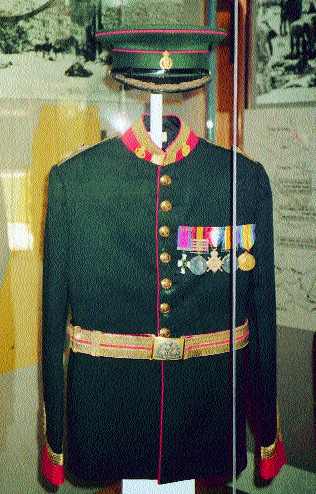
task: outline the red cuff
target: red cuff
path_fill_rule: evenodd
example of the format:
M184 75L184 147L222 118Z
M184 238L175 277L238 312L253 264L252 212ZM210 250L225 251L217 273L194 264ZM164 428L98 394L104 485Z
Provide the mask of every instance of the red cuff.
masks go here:
M45 478L52 484L57 486L61 486L65 481L64 472L64 466L60 465L54 465L49 457L46 444L45 442L42 449L42 472Z
M275 453L271 458L267 459L260 459L259 464L259 473L260 477L266 480L270 480L277 476L279 472L286 462L286 458L284 446L282 441L278 438L276 445Z

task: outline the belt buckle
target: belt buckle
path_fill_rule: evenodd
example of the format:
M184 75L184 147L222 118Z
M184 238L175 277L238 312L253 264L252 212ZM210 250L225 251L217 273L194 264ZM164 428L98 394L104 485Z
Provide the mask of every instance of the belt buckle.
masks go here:
M183 336L179 338L172 338L166 337L154 336L153 352L152 357L153 360L182 360L184 351L185 338Z

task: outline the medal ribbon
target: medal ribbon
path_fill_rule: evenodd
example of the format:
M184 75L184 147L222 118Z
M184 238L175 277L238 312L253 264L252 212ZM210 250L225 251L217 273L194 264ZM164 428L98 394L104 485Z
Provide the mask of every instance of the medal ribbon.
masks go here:
M224 227L208 227L204 230L207 230L206 235L212 248L216 249L221 242L222 242L224 231Z
M247 251L249 251L254 244L255 240L255 224L245 224L247 225L242 225L237 227L237 247L239 246L243 249Z
M227 226L222 229L224 229L223 236L223 241L222 243L224 252L225 251L227 251L231 249L231 227L229 226Z
M204 252L208 252L208 239L205 238L205 228L200 226L196 227L192 227L191 237L191 252L200 253Z
M204 242L208 242L213 249L216 249L222 242L223 250L227 251L231 249L231 226L219 227L202 227L178 226L177 249L179 250L195 252L207 252L208 250ZM240 247L248 252L254 244L255 240L255 224L247 224L243 225L237 226L236 231L236 248Z
M190 250L191 248L191 234L193 227L187 226L179 226L178 230L177 245L177 250Z

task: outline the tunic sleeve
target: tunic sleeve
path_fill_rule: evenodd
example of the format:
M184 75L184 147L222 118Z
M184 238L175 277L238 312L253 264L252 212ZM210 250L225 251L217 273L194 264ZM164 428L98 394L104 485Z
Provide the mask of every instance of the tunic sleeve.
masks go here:
M266 479L275 477L285 462L285 456L283 444L279 436L277 412L276 349L276 311L275 288L274 261L273 217L272 194L268 177L262 166L259 164L256 192L256 239L253 250L256 263L253 273L249 315L250 342L249 347L249 392L251 408L251 418L260 447L259 474Z
M62 445L63 429L63 396L64 382L63 355L68 304L67 283L67 222L65 188L60 180L58 166L52 168L49 179L48 201L44 239L43 294L42 361L44 402L46 421L46 435L42 453L42 471L45 477L52 483L60 486L64 481Z

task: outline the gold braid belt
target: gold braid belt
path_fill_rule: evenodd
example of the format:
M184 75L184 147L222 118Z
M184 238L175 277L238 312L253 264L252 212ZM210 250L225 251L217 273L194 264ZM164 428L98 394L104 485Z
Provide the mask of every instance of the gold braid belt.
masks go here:
M173 338L151 335L152 334L138 335L131 335L104 333L100 331L91 331L69 324L67 330L70 339L69 346L75 352L83 353L95 356L119 358L160 360L180 360L195 357L206 356L228 352L230 351L230 330L226 330L218 332L199 335L187 336L183 336L179 338ZM248 327L248 321L245 324L236 328L236 349L241 349L247 345L249 332Z

